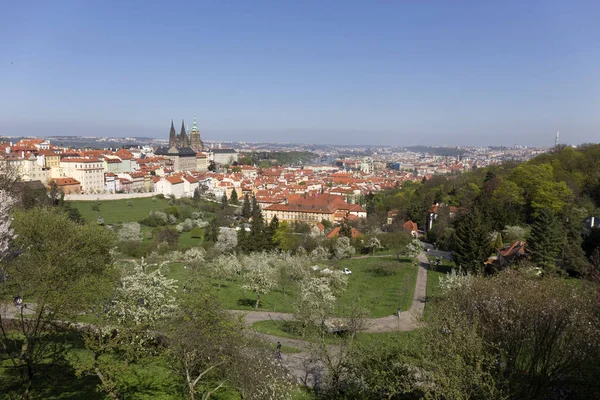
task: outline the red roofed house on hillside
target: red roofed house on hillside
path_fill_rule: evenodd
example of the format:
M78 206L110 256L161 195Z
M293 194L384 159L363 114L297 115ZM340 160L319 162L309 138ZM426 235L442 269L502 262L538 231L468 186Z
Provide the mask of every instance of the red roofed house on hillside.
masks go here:
M55 181L58 190L66 194L81 194L82 190L80 182L73 178L56 178L49 181L50 186Z
M493 267L497 270L503 269L510 265L527 258L531 255L531 253L527 246L526 242L522 241L515 241L510 245L497 250L497 254L495 256L491 256L486 262L485 264Z
M330 239L339 237L340 227L336 227L330 231L327 235L326 238ZM359 230L355 228L351 228L351 235L353 239L358 237L362 235L362 234Z
M176 199L179 198L184 197L185 192L184 188L185 188L184 182L182 178L178 176L169 176L163 177L155 184L155 191L162 194L166 196L174 195Z
M417 237L418 235L418 227L416 223L410 220L409 220L402 225L404 230L409 233L414 237Z

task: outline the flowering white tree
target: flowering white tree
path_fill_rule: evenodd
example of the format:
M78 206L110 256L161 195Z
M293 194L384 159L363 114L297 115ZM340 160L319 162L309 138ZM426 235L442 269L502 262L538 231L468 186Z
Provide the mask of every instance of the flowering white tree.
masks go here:
M259 307L260 297L270 292L276 284L277 280L274 267L271 262L270 257L265 253L255 253L245 257L244 260L247 271L244 275L244 283L241 287L245 290L248 290L256 294L257 298L255 305L255 309Z
M318 261L325 260L329 259L330 254L328 250L323 247L323 246L319 245L311 252L310 257L313 261Z
M194 268L198 267L205 262L205 258L206 252L203 248L197 247L193 247L185 252L183 255L183 261L188 265Z
M382 246L380 240L376 237L371 237L365 246L371 250L373 255L374 255L376 249L382 248Z
M217 280L219 290L221 285L222 280L228 280L232 279L241 272L242 268L241 264L236 256L232 254L233 255L220 255L213 260L209 265L209 272L212 278Z
M141 229L140 224L136 222L131 222L129 223L124 223L119 232L119 237L120 241L142 241Z
M453 268L449 273L442 277L439 277L439 285L442 289L446 290L450 290L464 288L468 287L472 284L474 277L468 271L464 271L460 268Z
M116 378L127 364L136 359L151 353L162 321L176 311L177 305L175 295L176 281L165 277L159 267L150 271L143 259L140 264L135 266L133 273L123 277L108 304L98 308L89 316L95 318L94 323L86 326L84 331L85 347L92 352L93 357L76 358L73 363L78 373L93 373L100 379L99 389L107 393L113 399L121 398Z
M9 193L3 190L0 190L0 262L3 259L9 247L11 241L14 237L14 232L11 227L12 220L9 213L11 208L15 201L13 197L11 197Z
M148 267L142 259L139 265L136 265L132 274L123 277L111 305L108 310L109 319L118 331L131 328L137 331L142 330L143 334L135 334L136 338L143 339L144 336L152 336L157 332L153 332L159 320L171 314L176 308L175 294L177 281L166 277L162 273L160 267L148 272Z
M410 243L406 245L402 252L400 254L407 257L414 258L416 257L423 252L423 248L424 248L423 244L417 239L413 239Z
M349 238L344 236L339 236L336 240L334 251L336 259L351 258L355 253L355 249L352 245Z
M285 305L286 288L296 282L300 281L306 277L309 271L308 266L310 261L306 256L298 255L294 256L286 252L284 253L273 253L274 263L276 269L277 281L282 292L283 298L282 302Z
M218 234L217 241L214 248L218 251L222 253L231 252L237 245L237 233L235 229L231 228L227 228L221 227Z
M347 285L347 277L339 271L335 271L325 275L308 277L301 282L300 289L300 294L296 304L295 315L298 320L306 327L312 324L323 325L326 319L332 312L338 297L342 294Z

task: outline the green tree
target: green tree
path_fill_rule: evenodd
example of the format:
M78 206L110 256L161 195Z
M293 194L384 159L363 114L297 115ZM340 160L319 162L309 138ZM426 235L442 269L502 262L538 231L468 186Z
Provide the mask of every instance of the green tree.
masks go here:
M207 287L200 285L192 284L187 292L181 298L175 314L167 319L163 327L169 342L166 353L171 368L185 384L186 392L189 399L194 400L199 394L202 399L207 399L225 385L231 374L231 364L238 361L238 352L244 343L243 328L241 321L223 309L216 295Z
M252 213L250 200L248 195L247 193L244 197L244 201L242 207L242 217L248 219L251 217Z
M238 195L236 190L234 189L231 194L230 201L230 203L234 205L238 205L239 201L238 200Z
M554 213L549 208L541 209L536 218L531 226L531 232L529 242L529 246L532 251L531 258L533 262L542 267L548 272L555 272L556 261L561 249L562 234L560 225Z
M343 236L351 239L352 237L352 229L347 218L344 218L341 223L340 225L339 236Z
M210 220L205 236L205 239L210 242L215 243L217 242L219 233L220 227L216 218L214 218Z
M20 288L20 295L25 303L34 302L34 306L28 308L28 316L22 307L16 316L18 323L10 325L18 334L9 337L6 319L0 318L1 343L6 352L6 356L20 376L23 399L30 398L36 377L40 372L37 368L45 357L55 362L62 356L61 347L51 340L56 332L55 322L73 320L78 315L86 311L110 290L117 276L113 266L110 252L114 245L114 237L109 231L94 225L80 225L70 220L67 215L52 208L34 208L29 210L15 212L12 225L17 236L13 244L20 254L7 265L7 271L15 285Z
M221 198L221 209L225 211L226 209L227 211L228 204L228 200L226 195L225 192Z
M481 214L478 209L474 209L465 216L459 223L455 233L455 242L454 255L457 265L470 272L477 274L483 271L484 263L490 255L491 251L489 243L489 234L481 219Z

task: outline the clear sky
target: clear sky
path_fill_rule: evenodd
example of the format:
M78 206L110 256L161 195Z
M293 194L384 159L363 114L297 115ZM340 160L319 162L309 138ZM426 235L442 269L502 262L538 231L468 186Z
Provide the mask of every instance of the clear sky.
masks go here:
M415 144L438 145L552 145L556 130L561 130L561 141L571 143L600 142L600 1L454 1L382 0L360 1L307 0L173 1L54 1L0 0L0 135L37 135L146 136L167 138L171 118L189 123L196 116L204 140L226 140L407 145Z

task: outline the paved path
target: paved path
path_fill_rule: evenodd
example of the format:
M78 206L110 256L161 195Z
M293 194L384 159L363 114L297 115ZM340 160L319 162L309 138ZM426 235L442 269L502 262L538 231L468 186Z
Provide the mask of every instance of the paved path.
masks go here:
M421 253L417 258L419 262L418 272L412 304L409 310L401 312L400 317L394 315L378 318L371 318L366 320L367 326L364 332L385 332L410 331L418 328L420 318L423 314L425 305L427 281L427 271L429 264L425 253ZM243 315L247 326L250 326L259 321L276 320L289 320L293 319L293 314L287 313L260 311L246 311L232 310L232 312L238 315Z

